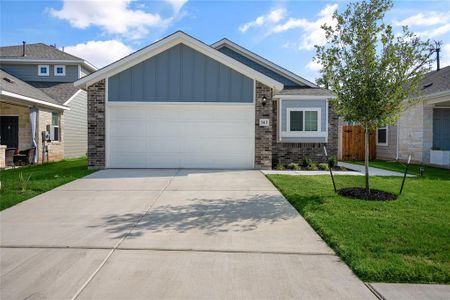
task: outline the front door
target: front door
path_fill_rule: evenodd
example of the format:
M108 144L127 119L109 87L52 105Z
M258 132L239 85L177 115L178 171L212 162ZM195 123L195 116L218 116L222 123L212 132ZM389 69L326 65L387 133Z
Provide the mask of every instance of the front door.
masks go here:
M7 145L7 148L18 148L18 135L19 131L18 122L18 116L0 116L0 144L3 145Z

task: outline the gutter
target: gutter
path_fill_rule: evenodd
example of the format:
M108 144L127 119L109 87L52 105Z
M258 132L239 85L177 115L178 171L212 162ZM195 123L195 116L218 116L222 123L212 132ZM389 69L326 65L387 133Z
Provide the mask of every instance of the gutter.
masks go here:
M17 99L26 101L46 106L60 109L65 110L70 110L70 108L66 106L50 103L46 101L33 98L14 93L2 90L0 91L0 95L7 97L15 98Z

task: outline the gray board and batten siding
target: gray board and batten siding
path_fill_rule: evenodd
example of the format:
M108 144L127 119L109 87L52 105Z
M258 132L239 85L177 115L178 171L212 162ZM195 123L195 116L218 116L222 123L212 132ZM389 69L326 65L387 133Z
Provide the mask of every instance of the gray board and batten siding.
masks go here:
M40 65L49 65L49 76L38 76L38 64L13 64L2 62L1 64L1 68L8 73L24 81L34 81L57 82L73 82L79 79L79 72L78 65L53 64L49 64L43 63ZM65 65L65 76L54 76L54 65Z
M241 54L225 46L218 49L217 50L230 57L257 71L283 84L286 89L293 88L304 87L307 85L301 85L291 80L285 76L279 74L261 64L256 62Z
M179 44L130 68L112 76L108 80L108 101L143 102L214 102L237 103L252 103L254 99L254 80L183 44Z

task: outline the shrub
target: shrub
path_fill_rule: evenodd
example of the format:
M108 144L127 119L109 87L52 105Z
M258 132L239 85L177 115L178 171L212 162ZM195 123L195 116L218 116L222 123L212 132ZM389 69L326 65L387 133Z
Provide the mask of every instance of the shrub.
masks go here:
M304 158L302 162L302 167L307 168L314 162L309 158Z
M285 170L285 168L283 164L279 163L278 163L275 168L277 170Z
M298 164L294 163L291 163L286 167L290 170L300 170L300 166Z
M321 170L325 170L325 171L329 170L329 165L325 163L320 163L318 166L319 169Z
M330 168L333 168L337 166L337 161L336 156L332 155L334 156L331 156L328 160L328 164Z
M307 170L318 170L317 164L315 162L311 162L309 166L308 165Z

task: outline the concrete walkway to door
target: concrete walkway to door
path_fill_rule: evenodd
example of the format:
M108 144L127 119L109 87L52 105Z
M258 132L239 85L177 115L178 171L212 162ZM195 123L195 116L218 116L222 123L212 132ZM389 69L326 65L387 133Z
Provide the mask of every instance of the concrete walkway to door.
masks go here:
M370 299L376 297L339 259L260 171L178 170L103 170L45 193L0 213L1 238L0 299L44 298L59 299L330 299Z

